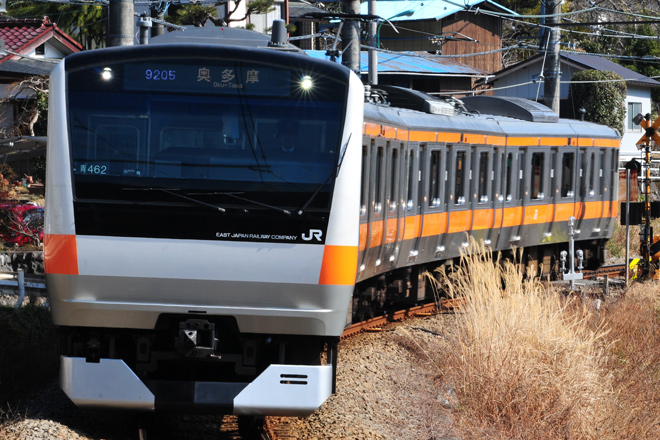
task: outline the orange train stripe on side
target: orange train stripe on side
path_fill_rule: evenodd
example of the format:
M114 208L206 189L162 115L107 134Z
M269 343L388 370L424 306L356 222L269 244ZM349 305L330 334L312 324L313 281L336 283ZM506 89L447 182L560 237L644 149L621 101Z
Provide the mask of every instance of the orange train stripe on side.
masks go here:
M449 218L448 233L452 233L466 231L471 228L471 222L472 210L466 210L464 211L451 211Z
M367 238L368 224L366 223L361 223L360 225L359 238L359 250L362 251L366 249L367 247Z
M410 131L410 136L409 140L411 141L426 142L436 142L437 140L437 136L436 132L426 132L414 131Z
M319 284L324 285L353 285L356 279L358 259L358 248L355 246L347 246L325 245L324 250L322 264L319 279Z
M502 228L510 227L520 225L522 221L523 208L520 206L516 207L504 207L503 219Z
M371 232L369 242L369 248L381 245L383 241L383 236L384 220L379 220L371 223Z
M65 235L47 234L44 238L44 261L46 274L55 274L78 275L79 271L77 257L76 235Z
M446 231L447 223L447 212L441 213L434 213L425 215L422 233L422 237L425 237L439 235Z
M482 134L465 133L463 136L463 141L464 143L475 144L479 144L481 145L486 143L486 136Z
M404 222L404 234L403 239L406 240L412 239L420 236L421 228L421 218L418 214L413 216L409 216L405 217Z
M388 218L386 227L385 236L385 244L388 244L396 242L397 238L396 232L398 228L398 218Z
M494 209L478 209L473 211L473 219L472 230L478 230L489 229L493 227Z
M603 203L600 201L595 201L593 202L586 202L585 205L584 217L582 218L589 219L593 219L602 217L602 211Z
M447 133L439 132L438 135L438 142L460 143L462 138L462 134L460 133Z

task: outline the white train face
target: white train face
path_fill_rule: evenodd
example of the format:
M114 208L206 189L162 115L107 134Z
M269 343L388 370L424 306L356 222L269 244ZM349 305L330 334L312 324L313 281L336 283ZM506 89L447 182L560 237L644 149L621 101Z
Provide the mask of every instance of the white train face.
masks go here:
M171 49L154 46L70 57L52 75L51 111L55 109L49 134L46 230L46 269L51 287L55 322L60 325L152 328L161 313L204 313L236 316L241 331L329 335L340 335L355 278L357 261L359 160L362 107L361 83L344 69L272 52L201 48ZM293 316L301 317L289 329L279 319Z

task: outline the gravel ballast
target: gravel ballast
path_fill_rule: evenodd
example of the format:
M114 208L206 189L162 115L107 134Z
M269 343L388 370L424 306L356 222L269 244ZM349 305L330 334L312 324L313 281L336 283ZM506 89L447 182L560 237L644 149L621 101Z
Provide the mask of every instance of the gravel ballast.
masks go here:
M441 371L436 362L447 348L447 342L451 329L451 315L438 315L427 317L419 317L391 325L377 333L364 333L340 343L337 391L317 412L304 419L271 417L267 418L267 428L279 438L304 440L319 439L391 440L398 439L422 440L457 439L452 434L451 407L457 403L452 386L441 383ZM82 410L75 407L54 384L16 411L13 422L4 422L0 436L10 440L70 439L74 440L127 439L135 436L136 430L133 415L121 412ZM238 439L235 422L231 417L212 416L181 416L158 417L157 422L166 427L159 430L158 438L173 439Z

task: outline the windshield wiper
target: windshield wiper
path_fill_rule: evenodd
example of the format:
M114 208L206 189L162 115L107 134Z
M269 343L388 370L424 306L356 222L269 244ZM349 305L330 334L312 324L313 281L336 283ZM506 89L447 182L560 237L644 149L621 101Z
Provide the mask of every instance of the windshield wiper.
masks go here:
M338 175L343 162L344 157L346 153L348 145L352 135L352 132L345 143L342 147L342 154L335 169L332 170L332 171L320 185L305 203L297 212L298 215L302 215L305 210L311 203L316 197L321 190L333 176L337 176Z
M213 192L209 193L190 193L196 195L224 195L240 200L259 206L267 208L278 211L286 215L290 215L292 213L285 209L275 206L267 204L246 198L238 196L237 194L243 194L243 192Z
M208 207L223 213L227 211L224 208L193 198L177 193L172 190L163 188L153 187L148 187L146 188L122 188L122 190L129 191L153 191L162 192L185 200L198 205Z

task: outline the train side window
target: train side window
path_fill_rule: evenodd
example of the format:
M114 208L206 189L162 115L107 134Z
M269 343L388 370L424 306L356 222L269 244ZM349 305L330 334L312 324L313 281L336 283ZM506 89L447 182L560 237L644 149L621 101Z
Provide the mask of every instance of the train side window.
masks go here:
M454 193L454 203L457 205L464 205L466 201L465 198L465 188L466 158L467 156L465 151L457 151L456 156L456 168L455 172Z
M517 201L523 200L525 192L524 177L524 163L525 155L524 151L519 151L517 155L518 179L517 192L518 194Z
M363 145L362 150L362 180L360 208L360 216L365 216L367 212L366 202L368 199L369 177L369 148L367 145ZM372 143L373 145L373 138Z
M389 208L390 212L396 211L398 205L398 201L399 193L398 195L399 181L399 151L397 148L393 148L390 154L390 158L389 195L388 193L389 201Z
M561 197L566 198L571 198L575 196L574 189L574 175L575 153L563 153L562 157L561 180Z
M478 202L481 204L487 203L489 199L488 192L489 185L490 179L490 172L489 174L490 167L489 152L481 152L479 156L479 164L478 187Z
M374 200L373 209L376 214L382 212L383 194L383 172L384 152L384 148L381 146L377 147L375 162L374 195Z
M531 165L532 165L531 172L531 199L536 200L540 200L544 198L544 162L545 158L543 153L533 153Z
M607 177L608 174L606 169L608 161L608 149L601 149L600 154L599 180L600 182L598 195L603 196L605 192L605 188L607 188L610 183Z
M513 198L513 188L515 175L513 165L514 160L513 159L513 153L508 153L506 156L506 165L505 198L506 202L511 202Z
M407 154L407 192L406 196L407 204L406 206L407 210L412 210L414 206L415 177L415 155L414 150L410 149Z
M441 187L440 183L441 177L441 151L437 150L431 151L430 163L429 186L430 184L428 206L434 208L439 207L441 203Z
M590 156L589 176L588 185L588 196L592 198L595 194L595 189L597 184L596 179L597 174L595 173L596 167L596 156L593 151Z

